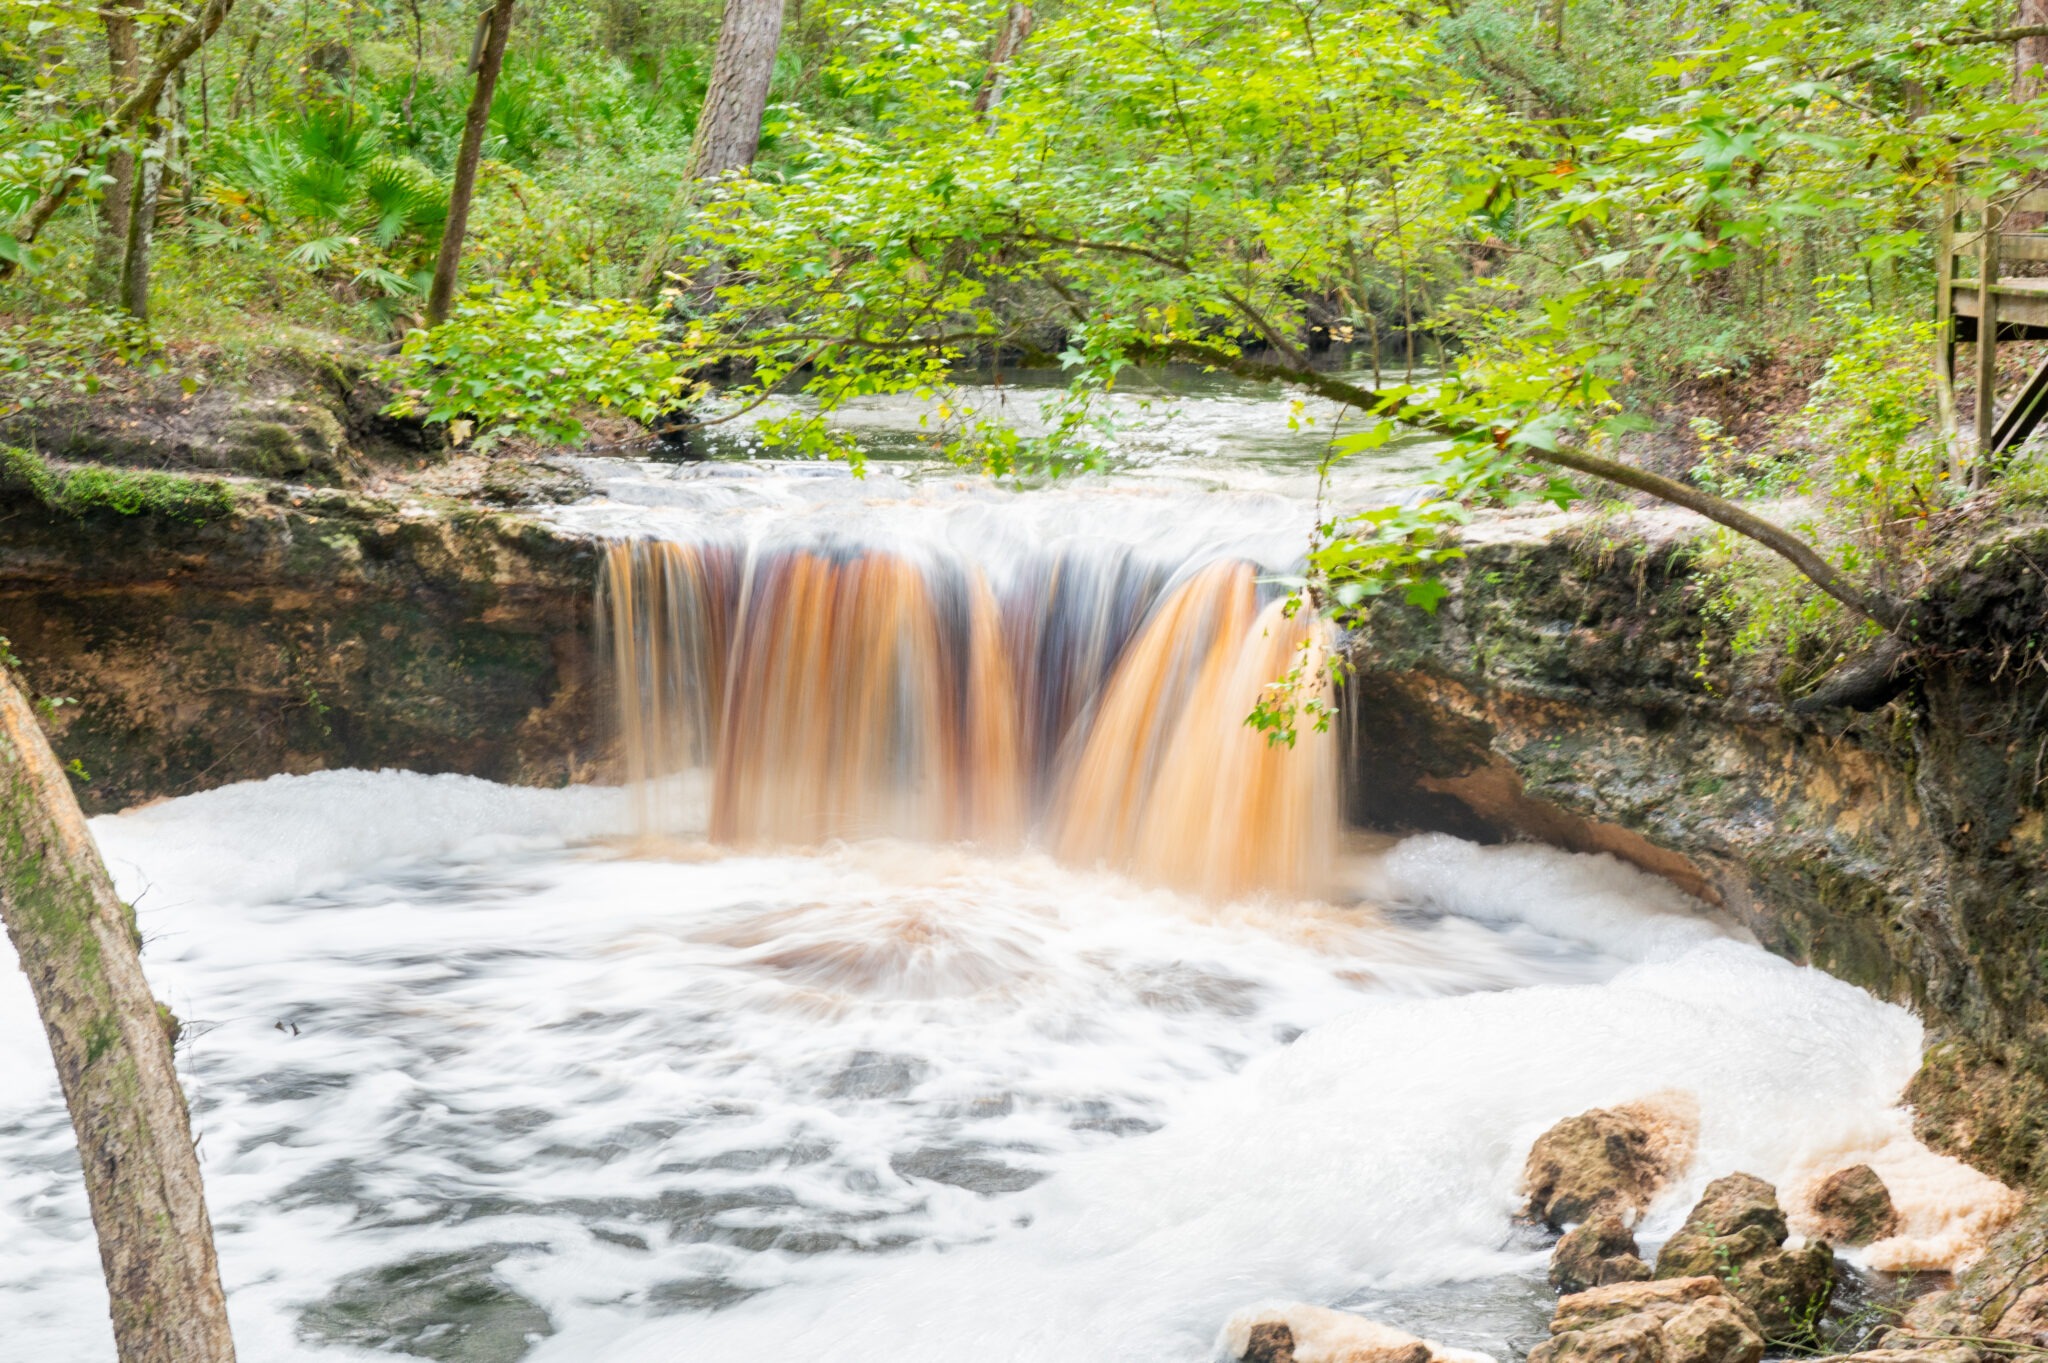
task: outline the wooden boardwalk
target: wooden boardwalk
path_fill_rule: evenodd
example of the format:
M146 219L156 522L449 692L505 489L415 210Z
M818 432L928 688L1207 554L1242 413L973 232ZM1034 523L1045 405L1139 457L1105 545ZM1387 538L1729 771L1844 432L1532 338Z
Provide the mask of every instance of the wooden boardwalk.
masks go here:
M1973 426L1980 459L1994 463L2007 451L2024 442L2048 412L2048 362L2034 372L2002 416L1997 412L1997 346L2000 341L2048 339L2048 276L2005 276L2003 266L2019 262L2048 262L2048 230L2006 230L2012 215L2048 216L2048 191L2034 191L1998 201L1966 196L1952 190L1945 194L1937 244L1937 365L1947 411L1954 412L1957 344L1989 339L1975 347Z

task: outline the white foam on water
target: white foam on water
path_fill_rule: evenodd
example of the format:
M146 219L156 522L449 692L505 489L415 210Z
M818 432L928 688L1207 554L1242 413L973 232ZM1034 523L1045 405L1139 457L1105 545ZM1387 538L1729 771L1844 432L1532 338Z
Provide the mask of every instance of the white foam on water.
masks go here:
M349 1277L430 1256L473 1254L552 1321L533 1362L767 1355L815 1360L1176 1360L1204 1357L1231 1312L1265 1298L1336 1303L1363 1290L1527 1280L1542 1252L1510 1227L1521 1160L1537 1133L1563 1115L1677 1088L1700 1100L1700 1156L1645 1229L1669 1228L1708 1177L1738 1168L1781 1181L1900 1128L1894 1102L1917 1062L1921 1032L1908 1013L1730 937L1667 887L1611 860L1413 838L1360 872L1390 909L1262 902L1211 906L1046 860L881 842L789 855L727 855L699 845L639 859L587 840L622 817L614 791L535 792L397 773L337 773L253 783L93 822L140 913L152 982L191 1026L182 1053L241 1351L261 1359L387 1357L332 1342L337 1315L307 1314ZM63 1111L19 972L0 975L0 1141L0 1321L15 1358L109 1359L104 1296ZM1445 1338L1428 1317L1401 1327Z

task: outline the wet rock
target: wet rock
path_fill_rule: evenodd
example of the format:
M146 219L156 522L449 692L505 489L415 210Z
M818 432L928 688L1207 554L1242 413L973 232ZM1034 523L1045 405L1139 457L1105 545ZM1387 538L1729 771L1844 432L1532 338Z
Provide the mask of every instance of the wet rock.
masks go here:
M1811 1208L1818 1224L1818 1234L1832 1243L1862 1245L1897 1234L1899 1218L1886 1185L1866 1163L1832 1173L1816 1188L1811 1198Z
M1213 1355L1220 1363L1494 1363L1487 1355L1446 1347L1351 1313L1300 1303L1267 1303L1238 1311L1223 1325Z
M1613 1109L1597 1109L1560 1121L1535 1141L1525 1166L1522 1187L1528 1199L1526 1215L1556 1230L1586 1220L1597 1213L1608 1212L1632 1223L1690 1152L1690 1131L1674 1132L1672 1114L1650 1104L1634 1104Z
M1778 1243L1762 1227L1751 1225L1732 1235L1681 1231L1670 1239L1659 1252L1655 1276L1662 1278L1684 1278L1698 1276L1728 1277L1736 1268L1777 1249Z
M1907 1347L1885 1348L1831 1357L1827 1363L1982 1363L1987 1354L1966 1344L1934 1344L1924 1347Z
M1593 1216L1563 1236L1552 1253L1548 1277L1552 1286L1565 1293L1577 1293L1593 1287L1647 1280L1653 1276L1651 1269L1639 1256L1639 1248L1628 1226L1612 1213Z
M1666 1363L1662 1323L1648 1315L1630 1315L1557 1335L1532 1350L1527 1363Z
M1737 1173L1712 1181L1683 1224L1682 1231L1723 1237L1734 1235L1752 1226L1763 1228L1773 1245L1782 1244L1788 1233L1787 1222L1772 1185L1752 1175Z
M1714 1277L1699 1277L1642 1283L1621 1283L1564 1297L1551 1326L1552 1338L1531 1352L1528 1363L1757 1363L1764 1351L1764 1336L1756 1317Z
M524 506L545 503L565 503L577 501L594 491L590 481L574 471L549 463L509 456L492 459L482 476L481 493L485 500L504 506Z
M1704 1298L1728 1295L1722 1282L1714 1276L1695 1277L1609 1285L1566 1296L1560 1301L1550 1328L1553 1336L1588 1328L1599 1323L1639 1314L1652 1316L1660 1322L1672 1317Z
M514 1363L555 1329L542 1308L507 1287L492 1270L512 1249L507 1246L488 1246L456 1253L421 1257L349 1275L340 1281L325 1300L310 1308L301 1319L300 1336L320 1342L408 1355L444 1363Z
M1734 1297L1707 1297L1677 1314L1663 1325L1666 1363L1757 1363L1765 1351L1765 1339L1759 1320Z
M1705 1275L1726 1282L1729 1292L1755 1314L1765 1338L1776 1343L1808 1340L1832 1297L1835 1279L1833 1250L1823 1241L1795 1251L1781 1248L1788 1229L1773 1186L1748 1174L1736 1174L1712 1182L1681 1228L1660 1251L1656 1268L1658 1279L1689 1281Z
M1290 1328L1284 1322L1266 1321L1253 1326L1249 1334L1247 1347L1242 1357L1244 1363L1295 1363L1294 1337Z

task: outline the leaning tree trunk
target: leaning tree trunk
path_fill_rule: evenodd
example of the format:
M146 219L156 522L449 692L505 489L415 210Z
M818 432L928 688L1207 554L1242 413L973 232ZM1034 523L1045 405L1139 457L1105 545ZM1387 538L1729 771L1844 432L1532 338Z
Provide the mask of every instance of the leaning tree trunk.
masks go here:
M32 986L75 1131L111 1303L115 1340L120 1363L232 1363L234 1352L186 1103L175 1073L172 1051L173 1018L154 999L142 971L134 913L118 899L65 776L36 721L32 707L5 668L0 666L0 916Z
M430 327L444 322L451 310L474 188L490 111L513 16L514 0L496 0L484 16L470 66L477 76L460 144L449 206L425 312L425 320Z
M726 0L711 76L694 135L688 176L696 181L750 168L756 154L784 18L783 0Z

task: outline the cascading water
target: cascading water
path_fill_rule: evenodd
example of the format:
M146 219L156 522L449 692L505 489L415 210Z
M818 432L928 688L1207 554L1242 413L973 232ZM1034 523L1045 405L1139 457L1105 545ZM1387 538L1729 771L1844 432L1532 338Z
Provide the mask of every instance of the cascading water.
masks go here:
M667 797L686 773L709 767L712 840L754 847L884 835L1012 848L1035 828L1064 860L1134 872L1154 881L1222 898L1259 890L1311 894L1327 889L1337 838L1336 753L1332 735L1305 727L1292 747L1273 744L1245 721L1265 687L1328 646L1320 628L1273 599L1262 607L1252 565L1224 560L1178 576L1119 556L1068 554L1011 574L1000 598L974 564L881 551L707 546L632 539L609 547L599 599L619 702L622 751L644 833L674 833L686 807Z
M343 771L240 785L95 820L93 829L141 923L152 982L189 1025L182 1056L240 1349L246 1359L388 1360L394 1351L468 1363L658 1363L733 1355L823 1363L1184 1363L1204 1357L1229 1314L1265 1297L1326 1302L1506 1359L1545 1331L1544 1250L1512 1221L1528 1144L1561 1116L1674 1091L1699 1109L1695 1157L1639 1231L1653 1247L1711 1176L1742 1168L1797 1194L1815 1175L1866 1160L1890 1183L1906 1226L1863 1257L1886 1268L1953 1262L2001 1211L2001 1189L1916 1145L1896 1098L1919 1060L1919 1024L1849 985L1772 958L1668 886L1607 859L1436 838L1338 840L1328 737L1275 750L1242 719L1304 641L1252 576L1297 554L1313 476L1224 459L1171 479L1157 467L1022 497L949 476L593 462L610 497L559 513L562 524L609 537L603 596L629 789L515 790L465 778ZM112 1358L104 1295L67 1121L23 981L0 971L0 1335L9 1358L70 1363Z

